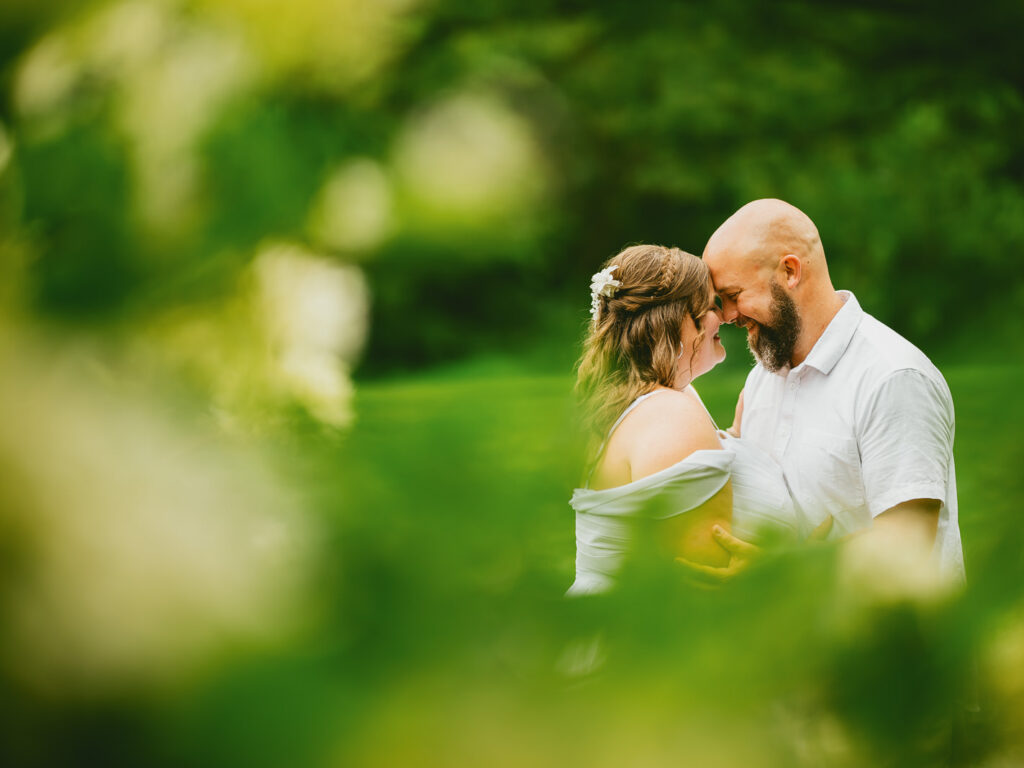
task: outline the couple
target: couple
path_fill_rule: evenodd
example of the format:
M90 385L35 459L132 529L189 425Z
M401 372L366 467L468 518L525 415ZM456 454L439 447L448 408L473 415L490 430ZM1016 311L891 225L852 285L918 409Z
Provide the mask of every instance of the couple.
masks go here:
M648 245L631 246L608 261L591 283L593 320L578 371L577 386L597 447L584 488L577 489L570 502L576 513L576 577L569 594L601 593L613 584L639 519L653 519L670 554L707 578L726 579L743 568L765 537L883 535L905 547L926 548L943 575L962 582L963 570L953 460L954 417L951 396L942 375L916 347L865 312L851 293L833 289L817 228L804 213L784 201L768 199L745 204L712 235L701 259L677 249ZM756 362L739 397L734 424L727 432L718 430L691 383L726 357L717 331L723 321L745 327Z

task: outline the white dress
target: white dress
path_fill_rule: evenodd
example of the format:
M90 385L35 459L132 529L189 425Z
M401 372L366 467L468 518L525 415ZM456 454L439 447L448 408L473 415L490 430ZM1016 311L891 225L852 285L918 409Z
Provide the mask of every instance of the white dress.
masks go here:
M680 462L636 481L603 490L577 488L569 502L576 514L576 577L567 594L576 595L605 591L612 585L631 542L633 526L640 517L663 519L692 510L712 498L728 481L732 481L733 507L732 530L739 538L756 541L769 527L786 536L795 537L801 526L780 466L768 454L747 441L719 430L722 450L697 450ZM642 401L665 390L658 390L635 399L609 430L605 445L621 421Z

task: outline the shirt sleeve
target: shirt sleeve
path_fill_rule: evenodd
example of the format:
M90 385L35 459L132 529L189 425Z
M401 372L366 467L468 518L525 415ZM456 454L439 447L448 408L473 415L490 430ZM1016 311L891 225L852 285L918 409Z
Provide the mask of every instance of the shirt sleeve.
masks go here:
M946 481L952 456L954 429L954 416L951 396L945 384L916 369L903 369L890 374L870 396L858 430L858 445L861 456L863 484L870 513L872 518L901 503L915 499L934 499L946 504Z

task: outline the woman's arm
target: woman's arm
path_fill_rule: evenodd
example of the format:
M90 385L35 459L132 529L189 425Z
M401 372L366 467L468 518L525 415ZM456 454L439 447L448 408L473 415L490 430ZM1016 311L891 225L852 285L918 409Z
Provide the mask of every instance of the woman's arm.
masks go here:
M673 392L659 395L638 408L632 423L623 423L624 430L622 437L626 440L631 479L635 481L678 463L698 450L721 450L721 444L703 406L686 393ZM706 566L723 567L729 564L729 552L716 541L712 532L716 525L730 532L733 502L731 484L728 480L715 495L703 504L680 514L671 515L660 521L659 538L672 558L682 558Z

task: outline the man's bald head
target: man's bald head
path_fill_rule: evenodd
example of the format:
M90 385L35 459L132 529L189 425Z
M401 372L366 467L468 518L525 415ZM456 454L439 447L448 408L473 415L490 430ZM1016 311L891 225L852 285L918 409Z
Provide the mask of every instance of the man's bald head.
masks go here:
M725 256L746 261L748 266L773 266L779 259L788 254L796 255L804 261L805 266L812 266L817 262L824 263L824 255L818 231L809 217L793 205L778 199L759 199L744 205L724 222L711 237L704 252L705 259L715 263Z
M760 199L744 205L716 230L705 248L704 257L721 303L723 320L747 328L749 347L768 370L776 370L787 361L795 365L801 361L842 303L832 286L818 230L808 216L793 205L777 199Z

